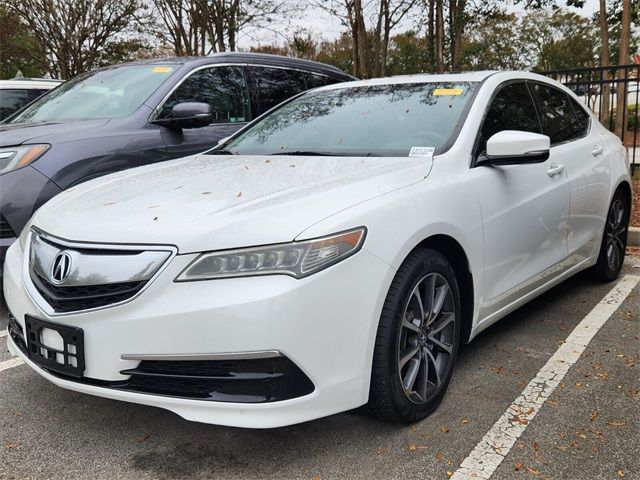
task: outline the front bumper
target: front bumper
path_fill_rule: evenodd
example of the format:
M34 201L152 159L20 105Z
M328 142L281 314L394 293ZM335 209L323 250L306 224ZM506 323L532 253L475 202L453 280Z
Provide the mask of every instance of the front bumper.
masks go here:
M4 292L7 304L18 324L24 328L25 315L84 329L85 370L83 379L64 378L36 365L9 339L9 348L42 376L56 385L80 392L168 409L189 420L240 427L267 428L294 424L358 407L367 402L374 341L383 300L394 273L390 267L365 250L313 276L299 280L284 276L254 277L180 283L172 281L196 255L178 255L140 296L124 304L87 313L47 315L25 289L22 269L23 253L17 242L8 251L5 267ZM290 399L250 403L243 395L229 397L224 401L185 398L159 391L142 393L113 387L131 381L131 370L141 369L141 361L129 359L135 357L173 355L199 355L254 351L279 351L297 367L314 387L311 392Z

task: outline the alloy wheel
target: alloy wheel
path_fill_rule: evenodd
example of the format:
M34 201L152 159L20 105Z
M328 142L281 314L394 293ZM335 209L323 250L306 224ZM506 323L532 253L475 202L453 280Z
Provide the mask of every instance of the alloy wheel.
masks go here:
M406 303L402 316L402 321L396 349L398 373L403 390L408 399L415 404L424 404L430 401L439 390L452 363L452 353L454 348L456 313L452 290L445 277L437 273L428 273L417 282Z
M615 271L619 268L625 254L626 224L625 219L626 211L624 202L620 199L615 199L611 206L608 215L605 235L606 245L606 253L608 266L610 270Z

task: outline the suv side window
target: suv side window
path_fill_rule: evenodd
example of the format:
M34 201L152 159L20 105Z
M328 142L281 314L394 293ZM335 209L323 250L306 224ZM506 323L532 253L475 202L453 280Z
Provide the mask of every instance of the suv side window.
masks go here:
M250 67L247 68L252 81L255 90L252 95L258 107L259 115L287 99L307 89L303 72L295 70L281 68L255 67Z
M492 101L483 123L481 131L480 142L478 146L478 153L485 152L487 140L496 133L505 130L516 130L537 133L542 133L542 131L533 99L526 84L522 82L508 84L500 89Z
M323 74L307 72L305 74L307 86L310 89L332 84L338 83L338 80Z
M213 112L213 120L211 124L247 122L250 118L250 113L246 84L242 67L230 66L216 66L199 70L190 75L169 97L161 108L158 118L170 118L172 109L177 103L190 102L202 102L211 105Z
M581 128L580 123L577 118L570 100L567 94L557 89L547 85L535 84L534 90L539 100L542 112L544 133L550 137L551 145L567 142L581 137L584 133L584 128Z

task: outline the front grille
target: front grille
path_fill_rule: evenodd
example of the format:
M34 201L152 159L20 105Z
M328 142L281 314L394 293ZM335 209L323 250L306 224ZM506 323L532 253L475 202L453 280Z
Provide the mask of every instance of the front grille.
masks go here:
M17 237L16 236L16 235L12 228L7 221L1 214L0 216L0 239L13 238Z
M134 296L144 287L146 281L76 286L57 286L52 284L30 267L30 275L33 285L48 304L57 312L61 313L95 308L121 302Z

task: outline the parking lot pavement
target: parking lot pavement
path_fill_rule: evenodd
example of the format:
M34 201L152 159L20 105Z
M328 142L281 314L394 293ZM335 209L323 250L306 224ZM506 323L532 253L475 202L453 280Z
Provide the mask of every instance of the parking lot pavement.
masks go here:
M269 430L246 430L190 423L167 411L77 394L54 387L23 365L0 371L0 479L80 478L113 479L285 478L298 479L393 478L448 479L536 375L573 330L616 284L596 284L582 273L528 304L493 326L461 350L451 386L440 408L432 416L414 426L399 426L377 421L356 410L296 426ZM640 479L640 463L637 458L640 447L640 284L636 287L607 321L520 436L490 479ZM623 274L640 275L640 257L627 259ZM0 363L10 358L4 351L5 338L0 338ZM0 318L0 327L6 326L6 316Z

